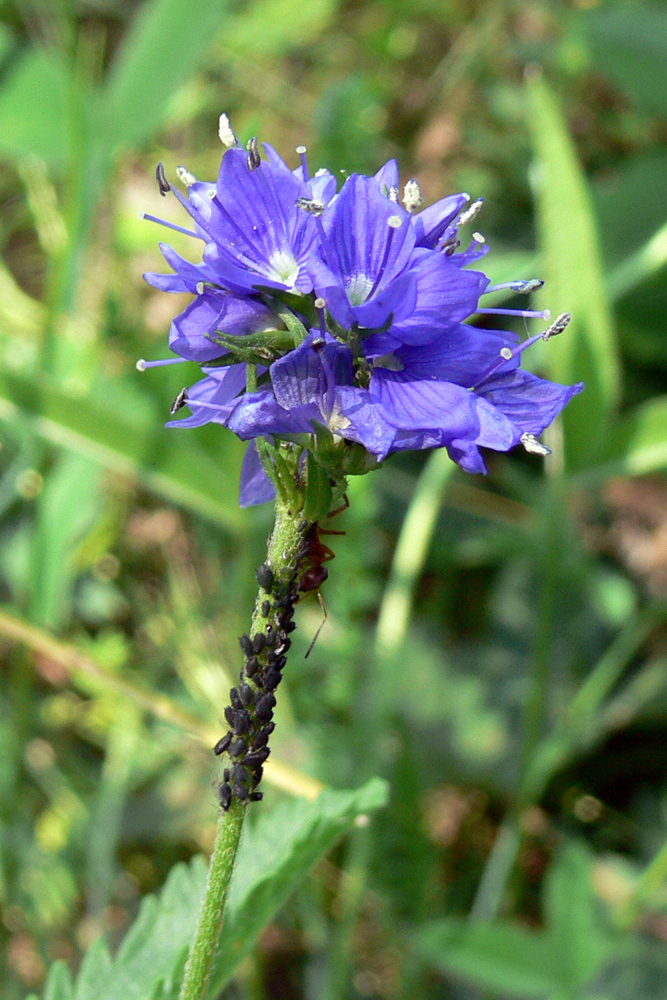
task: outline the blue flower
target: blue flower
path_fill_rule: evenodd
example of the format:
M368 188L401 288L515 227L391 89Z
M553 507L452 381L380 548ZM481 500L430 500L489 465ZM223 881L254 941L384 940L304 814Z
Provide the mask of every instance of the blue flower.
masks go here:
M231 146L224 155L217 183L200 182L180 167L178 176L187 184L187 197L172 188L159 167L158 180L162 194L172 191L194 220L191 230L166 222L203 243L203 262L192 264L165 245L160 248L173 274L146 274L146 281L161 290L194 294L194 299L172 323L168 344L178 357L139 364L142 368L188 360L201 364L204 377L179 396L175 406L187 405L192 415L167 425L188 428L215 421L250 443L242 468L241 501L243 507L271 499L275 495L255 442L259 437L313 451L321 462L338 462L341 475L350 456L362 454L378 463L396 451L442 447L468 472L485 472L482 448L506 451L522 442L529 451L545 451L536 439L583 385L560 386L520 369L521 353L542 335L546 340L566 327L568 316L559 317L545 332L520 343L512 333L472 326L471 317L500 315L548 319L546 311L481 307L484 294L504 288L519 294L535 290L541 281L517 281L491 287L485 273L469 268L489 250L478 233L462 251L460 231L482 207L464 194L451 195L424 209L417 181L407 181L400 204L396 161L388 161L373 178L352 174L337 193L335 177L324 169L311 176L304 148L298 148L301 164L293 171L270 145L263 146L267 159L261 160L255 139L243 151L227 123L222 136ZM247 391L247 357L255 391ZM211 362L230 360L223 368Z

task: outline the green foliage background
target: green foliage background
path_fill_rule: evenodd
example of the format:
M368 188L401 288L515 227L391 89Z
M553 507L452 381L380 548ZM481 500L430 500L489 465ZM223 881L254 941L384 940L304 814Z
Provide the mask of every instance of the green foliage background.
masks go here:
M239 511L236 494L243 446L219 427L166 432L169 404L196 366L138 374L135 359L164 356L170 319L186 302L145 286L141 272L161 269L160 229L136 216L142 210L181 221L176 205L160 199L152 176L157 159L212 179L220 161L217 115L226 110L243 140L256 134L286 154L303 142L315 167L370 172L395 155L404 178L418 177L428 202L459 189L486 199L478 225L491 247L487 268L495 279L544 276L543 305L575 314L569 333L528 358L535 371L587 384L548 439L554 454L547 462L522 454L489 456L488 478L466 477L441 454L393 457L378 473L352 482L325 596L330 617L309 660L303 657L322 615L312 596L301 605L265 797L243 846L211 995L252 1000L544 997L553 1000L659 1000L667 995L667 614L667 334L667 8L656 0L242 0L17 0L0 6L0 701L0 899L5 955L2 998L141 1000L176 997L216 819L212 756L270 522L270 509ZM187 239L173 232L167 241L187 255Z

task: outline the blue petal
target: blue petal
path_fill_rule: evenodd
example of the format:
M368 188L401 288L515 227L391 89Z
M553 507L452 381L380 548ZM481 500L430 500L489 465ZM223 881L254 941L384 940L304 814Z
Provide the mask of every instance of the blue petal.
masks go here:
M391 335L405 344L424 344L433 340L445 330L450 329L473 314L478 306L479 297L490 282L482 272L461 270L453 264L451 259L440 253L428 253L419 257L412 271L416 280L416 307L406 319L397 318L390 329Z
M291 410L281 407L270 390L266 389L257 393L245 394L240 400L227 420L227 426L243 440L263 435L283 435L313 432L312 420L322 421L322 415L318 407L313 403L296 407Z
M275 318L268 308L261 303L228 293L205 289L173 322L170 332L170 348L182 357L199 362L206 362L222 356L227 353L226 349L213 342L210 338L214 331L219 330L227 334L239 336L272 328L275 324Z
M396 357L402 365L401 377L408 379L433 379L452 382L470 389L483 380L485 375L501 358L500 349L514 347L518 338L512 332L479 329L467 324L459 324L440 334L435 340L420 346L404 346L396 351ZM519 362L517 358L503 363L506 371L518 366Z
M387 421L399 429L416 432L425 431L436 432L442 444L459 437L475 437L480 428L471 393L462 387L448 382L428 381L405 381L396 378L394 372L381 369L375 371L371 380L371 394L376 398Z
M477 389L475 394L490 404L515 427L515 444L524 432L538 436L562 410L571 398L583 390L583 383L565 386L542 379L523 370L519 369L511 373L497 376L489 380ZM485 433L490 438L499 433L497 417L492 425L489 415ZM486 439L478 442L485 445Z
M392 188L398 188L399 182L399 173L397 161L395 159L391 159L382 167L376 173L373 178L381 189L386 187L386 194L388 194Z
M427 207L413 217L413 224L415 231L416 246L434 248L449 225L470 199L466 194L457 194L446 197Z
M249 445L246 451L241 469L240 492L239 501L242 508L258 505L275 499L275 489L265 472L257 451L254 439Z
M236 404L235 399L245 386L245 364L240 364L227 367L211 370L207 376L193 385L188 392L188 404L193 414L187 418L168 422L166 426L172 428L187 428L200 426L210 422L226 424L229 415ZM206 406L189 405L197 400L219 408L214 409Z

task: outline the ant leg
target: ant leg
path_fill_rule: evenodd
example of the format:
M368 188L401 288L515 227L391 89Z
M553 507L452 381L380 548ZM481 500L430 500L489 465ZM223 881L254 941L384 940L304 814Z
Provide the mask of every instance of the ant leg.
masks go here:
M317 592L317 597L324 615L323 619L306 653L304 658L308 658L315 645L317 640L328 617L328 615L326 607L320 592Z
M344 503L333 511L327 514L327 519L332 518L341 513L350 507L350 502L346 492L343 496Z

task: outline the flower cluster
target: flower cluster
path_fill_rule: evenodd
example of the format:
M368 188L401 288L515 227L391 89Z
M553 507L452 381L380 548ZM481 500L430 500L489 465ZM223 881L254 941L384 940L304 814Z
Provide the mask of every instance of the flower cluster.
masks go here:
M323 169L311 176L303 146L298 149L302 165L292 171L268 143L262 160L254 138L244 150L222 115L219 134L227 146L217 183L203 183L179 167L187 196L169 184L160 165L157 175L162 194L173 192L192 219L193 229L181 230L204 243L202 263L192 264L165 245L160 246L173 274L146 274L146 280L160 290L193 293L194 299L172 323L169 346L178 357L160 362L139 362L140 367L188 360L200 363L205 377L180 393L172 409L188 406L192 415L168 425L187 429L214 420L251 442L242 471L241 504L246 506L272 499L275 485L262 443L289 442L315 457L325 470L344 474L365 471L398 450L443 447L468 472L485 472L481 447L505 451L522 442L529 451L547 452L536 439L582 385L562 386L539 378L520 367L521 354L533 341L560 333L570 317L563 315L539 334L518 344L515 334L471 325L471 316L514 315L550 321L546 312L479 307L481 297L502 287L518 294L534 291L541 281L518 281L495 287L476 265L488 249L477 232L466 249L461 248L461 227L472 220L481 206L464 194L449 196L424 209L417 182L407 181L400 201L396 161L390 161L373 177L352 174L338 191L335 176Z

